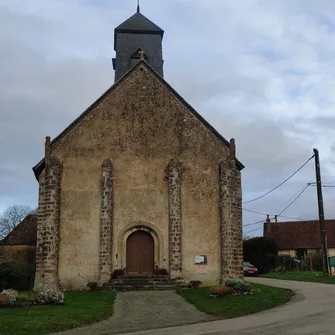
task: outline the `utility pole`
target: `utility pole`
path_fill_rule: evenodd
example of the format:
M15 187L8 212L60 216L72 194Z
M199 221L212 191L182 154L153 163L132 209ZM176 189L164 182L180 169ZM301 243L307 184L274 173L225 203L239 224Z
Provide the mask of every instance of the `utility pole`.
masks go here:
M329 266L328 255L326 235L325 220L324 215L323 198L322 193L321 174L319 157L319 153L317 149L313 149L314 153L315 161L316 176L317 190L318 205L319 215L320 230L321 240L321 248L323 263L323 272L324 276L330 275L329 274Z

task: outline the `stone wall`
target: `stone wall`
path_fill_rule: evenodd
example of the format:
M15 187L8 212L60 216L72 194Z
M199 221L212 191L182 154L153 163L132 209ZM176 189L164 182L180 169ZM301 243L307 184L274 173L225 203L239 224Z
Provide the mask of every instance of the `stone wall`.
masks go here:
M112 271L112 250L113 228L113 169L112 162L108 159L103 162L102 166L101 177L101 197L100 220L100 283L102 284L109 281Z
M112 256L112 270L125 267L125 248L124 237L131 229L140 225L152 227L161 240L156 260L157 267L170 269L173 276L181 273L188 280L212 281L221 278L221 261L219 199L219 163L222 159L235 176L236 190L232 184L230 190L221 198L220 203L229 202L228 208L232 212L236 202L229 197L240 192L239 173L226 145L194 115L190 108L158 78L151 73L147 66L142 65L95 103L87 113L52 145L52 152L62 164L61 210L59 264L59 276L62 287L68 289L84 289L89 281L100 281L102 270L99 264L106 263L108 273L109 264L101 260L105 254L101 253L101 223L109 220L108 215L102 215L101 209L109 206L104 200L102 208L102 162L109 156L113 163L113 189ZM236 216L224 215L227 225L237 240L241 230L241 222L236 208ZM181 173L175 164L171 165L170 189L166 169L171 160L182 163L182 184ZM195 264L195 255L207 255L208 263L201 265ZM233 266L241 247L231 247L232 259L228 262ZM169 247L170 237L173 244L172 261ZM45 202L42 188L40 209ZM43 185L43 174L39 183ZM42 223L45 214L42 210Z
M230 157L224 161L221 161L219 169L220 195L219 201L220 219L221 260L221 274L222 278L243 278L243 253L242 230L242 200L241 179L241 175L236 167L235 160L235 144L234 140L231 140L231 144Z
M174 278L182 276L182 221L181 198L181 190L182 168L181 164L179 162L171 161L168 167L168 187L169 221L169 264L170 276Z

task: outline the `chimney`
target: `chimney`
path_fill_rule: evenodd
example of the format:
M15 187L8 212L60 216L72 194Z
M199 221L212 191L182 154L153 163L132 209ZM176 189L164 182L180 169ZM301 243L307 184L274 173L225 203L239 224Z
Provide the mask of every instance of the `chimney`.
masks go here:
M47 136L45 142L45 158L48 158L50 156L51 152L51 141L49 136Z
M271 234L271 222L269 214L267 214L266 222L264 224L264 231L263 235L264 237L268 237L269 234Z
M236 157L236 147L235 140L233 137L230 141L230 153L231 157L235 159Z

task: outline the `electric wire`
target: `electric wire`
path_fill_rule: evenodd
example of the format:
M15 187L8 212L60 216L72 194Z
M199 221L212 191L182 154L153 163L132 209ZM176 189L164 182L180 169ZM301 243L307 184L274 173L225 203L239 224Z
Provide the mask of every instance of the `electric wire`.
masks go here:
M264 220L260 220L260 221L255 222L243 225L243 227L245 227L257 224L264 223Z
M252 213L265 216L269 215L275 217L276 215L276 214L265 213L252 210L246 208L242 208L242 210ZM277 217L281 217L284 218L297 220L304 221L308 221L308 219L301 218L289 216L279 215L278 214Z
M294 202L298 200L300 197L306 190L310 185L308 184L307 183L301 192L292 200L288 206L286 206L280 214L276 215L277 217L279 216L283 217L282 214L283 213L290 207L294 204ZM262 221L259 221L251 223L242 226L244 227L242 228L246 227L262 223L264 223L264 220L260 220ZM244 233L250 233L260 229L261 227L254 229L250 231ZM255 212L258 214L262 214L259 212L249 210L246 211ZM272 218L269 220L273 219L275 218Z
M248 234L256 231L262 228L262 226L259 227L250 231L245 232L245 234Z
M258 197L242 203L245 204L253 202L262 198L271 193L280 187L289 180L295 175L305 166L309 163L309 161L313 159L315 155L313 155L297 170L287 178L281 183L269 191L262 195Z
M277 213L289 203L291 203L289 202L293 200L291 199L294 199L297 195L298 194L303 190L307 183L305 184L301 187L300 186L299 190L295 193L286 201L279 207L276 210Z
M308 183L304 188L295 198L291 203L282 210L279 214L280 215L286 211L289 207L291 207L292 204L293 206L293 203L299 199L299 198L305 191L309 186Z

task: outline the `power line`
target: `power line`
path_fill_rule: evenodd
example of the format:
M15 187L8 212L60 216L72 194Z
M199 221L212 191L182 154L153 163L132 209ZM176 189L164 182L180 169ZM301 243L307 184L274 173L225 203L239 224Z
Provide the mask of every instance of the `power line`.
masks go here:
M335 185L321 185L322 188L335 188ZM316 184L312 183L310 183L310 186L318 186Z
M284 212L302 195L309 186L308 183L304 188L295 198L289 205L284 208L285 209L278 214L280 215Z
M311 219L306 219L293 217L280 215L277 215L277 217L279 217L291 219L303 221L308 221Z
M275 217L276 215L277 214L272 214L260 212L251 210L246 208L241 208L244 210L248 212L256 214L265 216L269 214L271 216ZM308 221L308 219L306 219L295 217L281 215L277 215L277 217L279 217L291 219L303 221Z
M242 210L252 213L262 215L267 215L267 213L264 213L251 210L246 208L242 208Z
M262 227L263 226L259 227L250 231L245 232L245 234L251 233L256 231L262 228Z
M264 194L254 199L244 202L242 203L245 204L250 203L260 199L271 193L277 189L289 180L295 175L305 166L309 163L309 161L313 159L314 157L314 155L311 157L297 170L281 183L277 186L272 189Z
M242 226L245 227L257 224L264 223L265 221L266 220L262 220L255 222L244 225ZM274 219L274 218L275 217L271 218Z
M294 194L286 201L279 207L278 207L276 211L277 213L289 203L290 203L291 200L295 198L297 194L299 194L306 185L305 183L301 188L299 188L298 192L297 192Z

